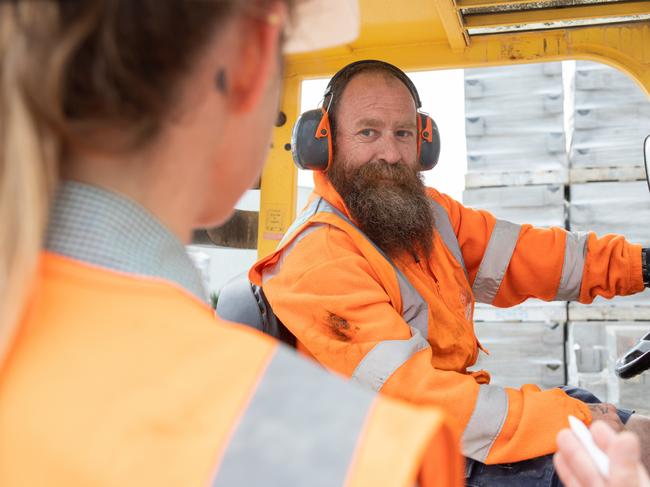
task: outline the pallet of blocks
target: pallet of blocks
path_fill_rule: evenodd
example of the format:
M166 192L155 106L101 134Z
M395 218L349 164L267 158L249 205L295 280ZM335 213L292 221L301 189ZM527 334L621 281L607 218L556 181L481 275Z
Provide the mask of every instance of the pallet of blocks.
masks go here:
M643 140L650 132L650 103L646 95L636 83L625 74L605 65L584 61L577 61L574 80L573 107L570 117L573 126L569 156L570 170L570 180L572 184L596 181L630 181L644 179L643 162Z
M562 63L545 63L493 68L465 69L465 117L468 163L466 188L539 184L564 184L568 178L564 121L564 103Z
M650 378L646 373L624 381L615 375L615 361L636 344L638 340L650 330L650 321L570 321L568 325L567 358L568 380L570 384L587 389L603 401L613 403L619 407L634 410L641 414L650 415Z
M572 184L570 190L569 223L572 231L593 231L600 236L611 233L623 235L627 240L647 247L650 243L650 195L645 181L624 181L622 182L599 182ZM569 319L577 321L592 320L650 320L650 292L647 290L639 294L611 299L597 298L589 305L569 303Z
M463 202L466 206L487 210L498 218L518 223L528 223L538 226L566 226L565 184L568 180L564 110L563 72L561 63L546 63L494 68L469 69L465 71L465 121L467 141L468 167ZM567 311L565 302L548 303L538 300L529 300L521 305L510 308L500 308L478 303L475 309L475 331L479 340L491 355L481 353L474 368L485 368L492 376L492 384L517 387L529 382L547 388L566 384L564 339Z
M650 131L650 103L645 95L630 78L613 68L590 62L577 62L575 77L575 105L572 113L573 125L570 153L569 226L572 231L594 231L599 236L612 233L622 235L629 241L646 246L650 245L650 195L644 178L643 159L643 140ZM606 299L599 297L589 304L570 303L568 309L568 383L591 390L603 400L647 414L650 410L647 399L650 395L650 380L644 375L625 381L616 377L614 370L616 359L622 355L650 330L650 293L647 291L636 295Z
M463 201L464 205L488 211L498 218L521 224L527 223L540 227L548 227L555 226L564 228L566 220L566 205L564 189L564 185L555 184L519 186L475 188L465 190L463 194ZM474 316L476 321L487 322L499 322L503 321L516 322L540 322L551 321L564 324L567 315L566 302L545 302L540 300L530 299L520 305L509 308L498 308L487 304L477 303Z
M485 369L490 373L492 384L508 387L520 387L525 384L535 384L544 389L561 386L566 383L564 335L565 337L565 322L547 321L549 322L535 321L512 322L504 321L502 322L477 322L475 326L476 335L483 348L489 351L490 355L480 354L477 362L471 369Z

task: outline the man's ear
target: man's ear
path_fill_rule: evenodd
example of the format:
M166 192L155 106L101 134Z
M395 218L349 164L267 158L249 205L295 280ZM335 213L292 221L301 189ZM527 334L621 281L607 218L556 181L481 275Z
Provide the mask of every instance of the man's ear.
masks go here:
M246 112L255 108L266 91L270 81L280 67L281 45L282 33L288 17L287 5L282 1L275 1L269 5L263 18L248 16L242 16L241 25L248 33L245 39L241 39L238 45L238 52L234 59L230 83L230 95L232 108L237 112Z

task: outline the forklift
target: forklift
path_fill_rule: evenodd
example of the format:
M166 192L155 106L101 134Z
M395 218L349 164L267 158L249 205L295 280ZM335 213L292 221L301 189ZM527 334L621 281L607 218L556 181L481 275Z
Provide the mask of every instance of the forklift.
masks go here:
M284 74L284 91L268 160L259 183L261 194L259 212L238 210L230 221L220 228L197 231L194 242L257 250L258 257L264 257L274 250L296 216L297 169L292 160L292 129L298 116L302 81L328 77L350 62L366 59L381 59L408 71L485 67L568 60L588 60L607 64L630 75L650 97L650 2L618 0L361 0L348 2L360 20L358 37L344 46L288 57ZM629 379L650 368L650 332L616 362L615 372L620 378ZM648 162L650 158L650 135L644 142L645 176L649 189ZM258 328L262 321L253 319Z

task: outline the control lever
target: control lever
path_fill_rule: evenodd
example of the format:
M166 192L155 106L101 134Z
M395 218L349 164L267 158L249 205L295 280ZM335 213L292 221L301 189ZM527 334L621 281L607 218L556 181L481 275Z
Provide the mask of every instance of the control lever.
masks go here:
M649 333L643 337L636 346L631 349L622 357L617 360L615 371L616 375L623 379L628 379L636 376L650 368L650 333Z

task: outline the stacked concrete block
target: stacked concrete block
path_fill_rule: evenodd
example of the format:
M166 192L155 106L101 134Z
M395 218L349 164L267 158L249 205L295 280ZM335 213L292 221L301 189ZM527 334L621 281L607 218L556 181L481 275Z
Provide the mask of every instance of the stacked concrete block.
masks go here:
M650 246L650 196L643 178L643 140L650 131L650 105L644 93L626 76L610 68L592 63L578 62L567 84L571 88L563 94L562 70L559 64L471 70L466 73L466 127L468 139L468 171L464 201L466 205L489 210L499 218L539 226L562 226L574 231L594 231L599 235L617 233L636 243ZM590 305L542 302L531 300L508 310L477 304L475 315L477 337L492 354L488 356L481 354L477 366L492 371L494 383L516 386L526 382L552 387L566 377L568 383L589 389L602 399L622 406L647 412L650 386L645 376L623 382L614 375L615 360L650 329L650 292L637 295L609 300L598 298ZM567 329L567 340L549 347L548 330L562 330ZM561 110L564 104L571 107L568 114ZM567 137L571 142L568 152L565 145Z
M622 380L615 375L614 368L617 358L623 355L638 342L639 338L647 334L650 327L650 321L641 323L620 324L606 327L606 341L608 353L608 393L610 401L619 405L646 415L650 414L650 376L643 374L629 380Z
M483 347L489 351L490 355L482 353L473 369L484 369L490 372L493 384L511 387L520 387L525 384L536 384L543 388L557 387L566 384L565 369L565 350L564 346L565 326L564 322L503 322L477 323L476 328L477 336Z
M546 302L534 299L530 299L520 305L509 308L499 308L486 304L476 303L474 316L475 331L480 342L490 351L490 355L480 354L477 367L484 368L492 374L493 384L517 387L525 383L534 383L546 388L566 384L564 337L565 324L567 320L567 302ZM500 218L519 223L529 223L539 226L564 226L565 216L564 187L560 185L539 185L535 186L517 186L501 188L483 188L466 190L464 194L464 204L488 210Z
M643 178L643 140L650 132L650 104L646 95L642 90L630 77L619 71L604 65L590 62L580 61L576 63L574 99L574 106L571 115L574 127L569 155L571 183L580 183L592 181L631 181Z
M650 245L650 195L644 179L643 160L643 140L650 131L650 103L644 92L626 75L610 67L588 62L576 62L574 104L571 114L573 125L570 151L569 226L572 231L593 231L600 236L610 233L621 234L630 241L646 246ZM645 413L649 412L650 380L645 375L626 381L618 379L614 372L616 359L622 355L650 330L650 293L645 292L637 295L611 299L597 298L589 306L571 302L568 309L568 375L570 383L593 390L604 400Z
M528 223L536 226L547 227L554 226L565 227L566 217L565 186L560 184L536 185L476 188L464 190L463 201L464 205L487 210L498 218L521 224Z
M561 62L482 69L465 70L465 121L467 141L468 167L463 203L467 206L488 210L498 218L518 223L527 223L543 227L557 226L566 227L565 185L568 179L564 107L563 74ZM565 302L546 303L538 300L529 300L523 304L510 308L499 308L477 303L474 316L476 336L490 352L490 356L480 353L476 367L484 368L492 374L492 383L517 387L525 383L534 383L547 388L565 384L564 335L567 311Z
M570 188L571 199L569 208L570 216L569 220L571 231L593 231L600 236L611 233L623 235L629 241L646 246L650 246L650 195L645 181L609 181L572 184ZM650 292L647 291L636 295L609 299L597 297L592 304L569 303L569 318L576 321L591 320L650 320Z
M507 67L471 69L465 70L465 120L467 141L468 169L466 180L466 188L536 184L564 184L567 178L566 136L564 126L564 104L562 66L560 62Z
M570 321L568 327L567 353L568 357L568 379L571 384L588 389L602 400L613 403L620 407L634 410L643 414L650 414L650 378L646 373L629 380L619 379L615 373L616 360L637 343L638 339L645 335L650 328L650 321Z
M608 354L606 344L605 322L569 322L567 330L567 370L568 382L573 385L590 391L603 401L608 401Z
M565 330L567 318L566 302L553 302L549 303L539 300L529 300L524 304L509 308L500 308L478 303L474 313L476 337L489 354L480 351L476 365L471 369L485 369L490 373L494 384L511 387L519 387L525 384L536 384L543 388L557 387L566 384L565 345Z
M600 235L608 233L622 234L629 240L636 243L650 244L650 195L646 181L613 181L611 182L597 182L574 184L570 186L570 228L575 231L593 231Z

